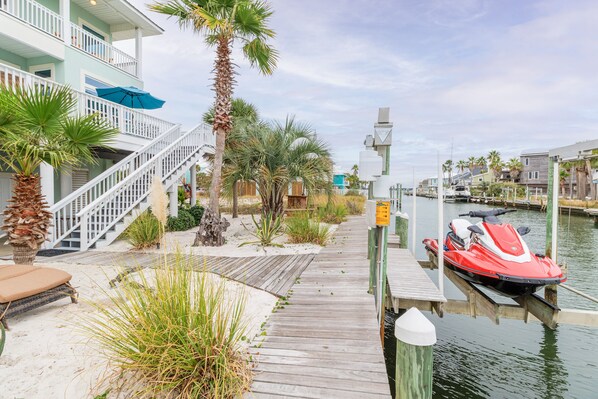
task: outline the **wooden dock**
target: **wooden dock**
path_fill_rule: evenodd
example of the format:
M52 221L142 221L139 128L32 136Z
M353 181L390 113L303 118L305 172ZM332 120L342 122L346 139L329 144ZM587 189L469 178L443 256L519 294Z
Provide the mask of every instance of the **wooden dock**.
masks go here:
M443 313L443 304L448 301L440 292L434 283L423 269L409 250L397 248L388 248L387 259L387 280L388 286L387 297L395 313L399 313L399 309L408 309L412 307L431 311L433 310L442 317Z
M268 292L279 297L285 296L292 285L314 258L315 254L258 256L250 257L223 257L196 255L183 255L191 260L193 265L199 270L205 270L242 283ZM85 265L108 265L121 266L125 268L132 268L142 266L150 267L157 264L163 255L158 253L146 253L134 251L125 252L87 251L45 258L38 258L38 262L46 264L57 262L64 262ZM168 254L168 262L172 264L175 258L175 254Z
M321 251L304 271L290 293L290 298L270 318L266 326L266 336L250 350L257 362L253 384L246 398L278 398L282 397L363 399L370 398L390 398L389 384L380 339L380 333L373 296L367 293L369 278L369 262L367 258L367 230L364 217L352 217L338 228L330 244Z

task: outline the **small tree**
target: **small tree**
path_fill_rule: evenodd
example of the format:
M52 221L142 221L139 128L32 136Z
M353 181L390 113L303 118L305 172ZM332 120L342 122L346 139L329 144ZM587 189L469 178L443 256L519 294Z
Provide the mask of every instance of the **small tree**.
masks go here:
M45 199L41 192L39 168L44 162L55 168L63 166L74 166L84 162L95 162L93 147L106 147L118 133L103 120L93 115L74 117L69 116L77 104L69 88L46 90L37 87L26 90L0 86L0 159L15 172L13 195L7 208L4 212L5 218L2 228L8 235L8 241L12 245L14 254L13 259L16 264L32 264L41 245L47 237L52 217Z

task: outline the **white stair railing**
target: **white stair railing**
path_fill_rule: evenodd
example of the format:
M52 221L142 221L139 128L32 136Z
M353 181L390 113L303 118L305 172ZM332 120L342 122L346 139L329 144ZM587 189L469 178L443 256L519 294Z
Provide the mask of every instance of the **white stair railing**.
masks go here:
M184 164L199 154L206 146L213 147L215 139L210 126L202 124L186 133L119 182L97 199L89 204L76 215L80 222L80 250L86 250L128 214L149 195L153 179L157 175L168 186L177 183L171 180L177 178L179 170Z
M53 225L50 232L49 247L53 247L79 227L80 220L77 215L81 210L101 196L145 163L177 140L180 136L180 125L171 128L138 151L131 154L98 176L50 207L50 211L53 215Z

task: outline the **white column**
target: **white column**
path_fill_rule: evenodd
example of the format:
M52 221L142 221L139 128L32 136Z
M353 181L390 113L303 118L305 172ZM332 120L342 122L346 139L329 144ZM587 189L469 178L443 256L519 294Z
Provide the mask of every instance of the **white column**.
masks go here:
M442 165L440 161L440 155L438 154L438 227L438 285L440 293L444 295L444 232L443 228L444 220L443 212L444 198L444 191L443 182L444 178L443 174Z
M558 232L559 210L558 211L559 203L559 179L560 181L559 162L557 158L553 164L553 171L552 210L552 237L551 250L552 258L556 264L558 257L558 243Z
M136 71L136 76L140 79L142 79L142 31L139 27L135 27L135 55L137 64Z
M178 217L178 186L179 185L175 184L168 189L169 197L169 206L170 216L174 217Z
M40 166L41 188L41 191L49 205L54 205L54 168L50 165L46 163L42 163Z
M59 13L63 20L63 24L62 39L68 47L71 45L71 34L70 11L70 0L59 0Z
M197 170L196 165L193 165L190 169L190 180L191 180L190 184L191 188L190 205L192 206L196 205L197 201Z
M62 199L69 195L72 191L72 171L70 167L63 166L60 170L60 189L61 187L60 195Z

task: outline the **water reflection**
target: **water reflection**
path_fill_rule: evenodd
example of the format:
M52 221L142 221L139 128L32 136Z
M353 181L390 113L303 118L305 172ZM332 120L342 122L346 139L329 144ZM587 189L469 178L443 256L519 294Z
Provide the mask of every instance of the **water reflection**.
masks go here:
M540 391L545 391L544 397L557 399L566 398L568 390L568 374L564 365L559 356L557 341L558 330L552 330L542 324L544 331L544 336L541 344L540 355L544 362L543 369L543 380L539 388Z

